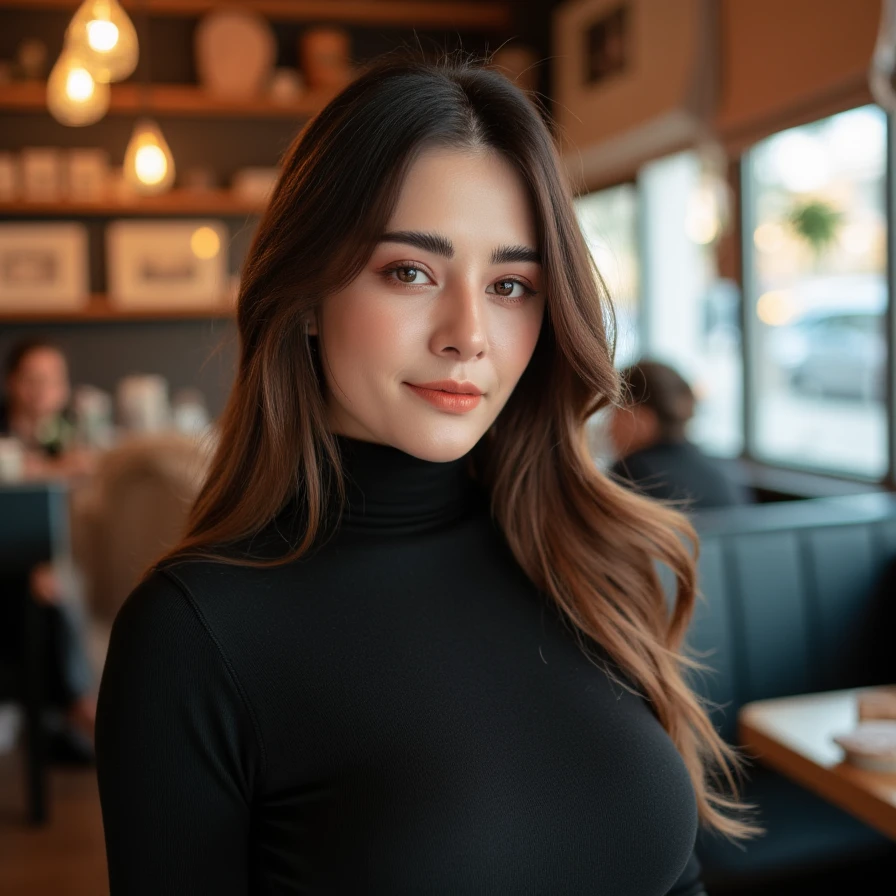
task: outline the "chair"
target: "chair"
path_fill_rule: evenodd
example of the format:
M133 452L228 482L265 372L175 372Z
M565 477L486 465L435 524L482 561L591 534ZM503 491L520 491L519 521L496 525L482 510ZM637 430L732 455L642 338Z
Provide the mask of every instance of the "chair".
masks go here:
M740 507L695 513L694 521L701 539L700 582L706 601L698 604L687 641L715 673L695 675L694 688L720 707L712 713L717 729L729 742L736 743L737 712L746 702L802 693L887 683L896 679L896 658L891 650L893 631L881 628L881 614L890 613L893 595L883 593L883 573L896 562L896 495L864 494L852 496ZM771 883L800 880L814 869L834 869L878 857L896 860L896 847L871 828L757 762L750 766L745 799L756 804L768 834L740 849L719 838L703 834L697 844L709 892L716 894L755 892Z
M46 775L47 747L43 724L45 697L44 668L45 634L39 609L30 595L29 576L35 566L67 557L69 552L67 490L61 483L4 484L0 490L0 617L5 623L0 629L3 640L0 656L0 702L15 701L24 708L27 788L30 822L42 825L48 818Z
M109 628L118 610L147 568L180 538L192 503L204 479L210 455L208 442L174 432L132 436L102 456L88 491L72 503L72 517L75 534L75 557L84 577L86 602L94 622Z

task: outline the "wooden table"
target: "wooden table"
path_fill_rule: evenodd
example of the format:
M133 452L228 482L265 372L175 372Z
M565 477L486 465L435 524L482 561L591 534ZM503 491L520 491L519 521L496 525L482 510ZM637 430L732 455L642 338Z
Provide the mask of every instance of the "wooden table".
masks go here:
M865 822L896 841L896 773L881 773L862 770L844 762L844 751L832 739L833 735L850 732L858 722L857 697L861 690L844 690L758 701L743 705L738 717L740 741L747 753Z

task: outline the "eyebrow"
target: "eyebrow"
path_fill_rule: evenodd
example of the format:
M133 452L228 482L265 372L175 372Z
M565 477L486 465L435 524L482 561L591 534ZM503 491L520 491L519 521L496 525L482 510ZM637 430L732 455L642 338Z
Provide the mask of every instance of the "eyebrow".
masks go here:
M449 259L453 258L455 251L453 244L447 237L434 233L415 231L396 231L384 233L378 242L392 242L406 244ZM534 249L520 245L503 245L492 251L491 264L503 264L517 262L529 262L541 264L540 254Z

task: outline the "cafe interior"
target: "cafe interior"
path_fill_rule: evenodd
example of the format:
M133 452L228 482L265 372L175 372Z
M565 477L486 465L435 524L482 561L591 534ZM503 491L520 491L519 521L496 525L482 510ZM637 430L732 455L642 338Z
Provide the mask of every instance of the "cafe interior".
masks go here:
M686 642L708 668L692 680L722 737L748 757L742 789L766 833L742 845L701 830L696 848L708 894L892 894L896 863L896 441L896 130L896 2L890 0L257 0L0 0L0 595L0 894L109 893L102 822L90 733L112 622L142 575L179 538L208 466L239 355L235 319L241 268L288 146L309 120L371 61L397 49L433 58L470 52L521 86L548 122L574 193L577 220L616 309L616 357L639 413L666 419L655 401L688 398L679 422L696 465L667 467L646 442L630 453L609 408L587 420L588 447L596 465L610 474L641 456L652 479L631 474L631 485L659 500L683 494L651 488L680 474L700 543L698 601ZM48 674L53 653L66 668Z

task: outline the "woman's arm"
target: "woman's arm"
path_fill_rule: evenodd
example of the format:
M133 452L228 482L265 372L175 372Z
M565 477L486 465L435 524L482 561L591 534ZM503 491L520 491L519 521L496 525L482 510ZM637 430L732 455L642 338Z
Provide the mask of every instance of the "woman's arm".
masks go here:
M219 896L244 896L248 891L248 860L250 807L260 765L258 743L246 702L227 662L186 593L167 574L157 571L131 594L115 620L100 689L96 729L97 768L108 861L111 896L150 896L209 893Z

